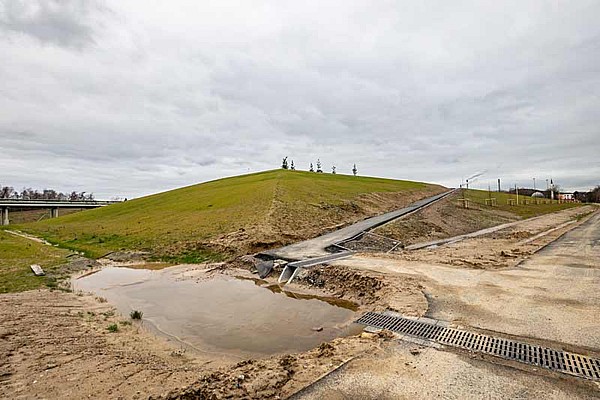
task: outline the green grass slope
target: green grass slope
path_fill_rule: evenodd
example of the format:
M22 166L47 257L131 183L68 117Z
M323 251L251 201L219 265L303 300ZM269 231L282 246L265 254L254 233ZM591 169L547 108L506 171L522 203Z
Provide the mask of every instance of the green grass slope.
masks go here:
M18 228L68 248L85 252L89 256L98 257L108 252L124 249L149 251L159 259L178 261L201 261L205 259L215 259L287 243L316 235L340 224L345 224L398 207L443 190L440 186L416 182L281 170L269 171L212 181L128 201L123 203L20 226Z

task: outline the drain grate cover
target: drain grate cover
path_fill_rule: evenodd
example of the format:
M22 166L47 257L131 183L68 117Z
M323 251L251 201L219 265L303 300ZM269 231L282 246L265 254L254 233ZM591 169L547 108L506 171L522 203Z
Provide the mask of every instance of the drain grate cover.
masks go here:
M372 312L368 312L355 322L365 325L385 329L450 346L456 347L537 366L587 379L600 380L600 360L579 354L529 344L508 339L489 336L439 325L434 322L421 321L393 315Z

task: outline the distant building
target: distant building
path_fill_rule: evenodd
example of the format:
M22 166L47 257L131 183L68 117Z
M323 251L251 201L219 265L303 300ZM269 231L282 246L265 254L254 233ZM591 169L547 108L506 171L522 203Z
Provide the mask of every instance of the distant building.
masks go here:
M558 195L558 199L561 201L569 202L573 202L575 201L574 194L571 192L560 192Z

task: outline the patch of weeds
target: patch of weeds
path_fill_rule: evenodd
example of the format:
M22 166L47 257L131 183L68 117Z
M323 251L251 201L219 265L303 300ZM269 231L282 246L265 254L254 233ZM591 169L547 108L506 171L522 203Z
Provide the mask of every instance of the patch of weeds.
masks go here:
M577 222L581 221L581 220L591 214L593 212L588 212L586 213L578 214L571 218L576 219Z
M223 254L219 253L206 249L199 249L197 250L193 250L174 255L164 255L152 258L152 260L159 261L167 262L177 264L195 264L207 262L218 262L222 261L226 258Z
M119 324L125 326L129 326L133 324L129 321L123 320L125 321L119 321Z
M108 331L112 333L114 333L118 332L119 328L117 324L110 324L107 328Z
M103 313L104 317L106 317L106 318L114 316L114 311L110 310L112 311L107 311Z
M55 277L48 277L46 281L46 285L49 289L53 290L58 288L58 283Z
M107 301L107 299L103 297L98 296L97 295L96 300L101 303L106 303Z
M132 310L130 314L131 319L136 320L141 320L143 316L143 312L138 310Z

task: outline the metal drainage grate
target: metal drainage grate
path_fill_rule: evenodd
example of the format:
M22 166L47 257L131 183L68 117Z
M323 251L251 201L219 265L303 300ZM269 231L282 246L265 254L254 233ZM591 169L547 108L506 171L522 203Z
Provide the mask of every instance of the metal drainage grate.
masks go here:
M600 360L582 355L529 344L508 339L500 338L456 329L428 322L415 320L393 315L369 312L355 322L365 325L385 329L419 338L437 342L441 344L452 346L537 366L587 379L600 380Z

